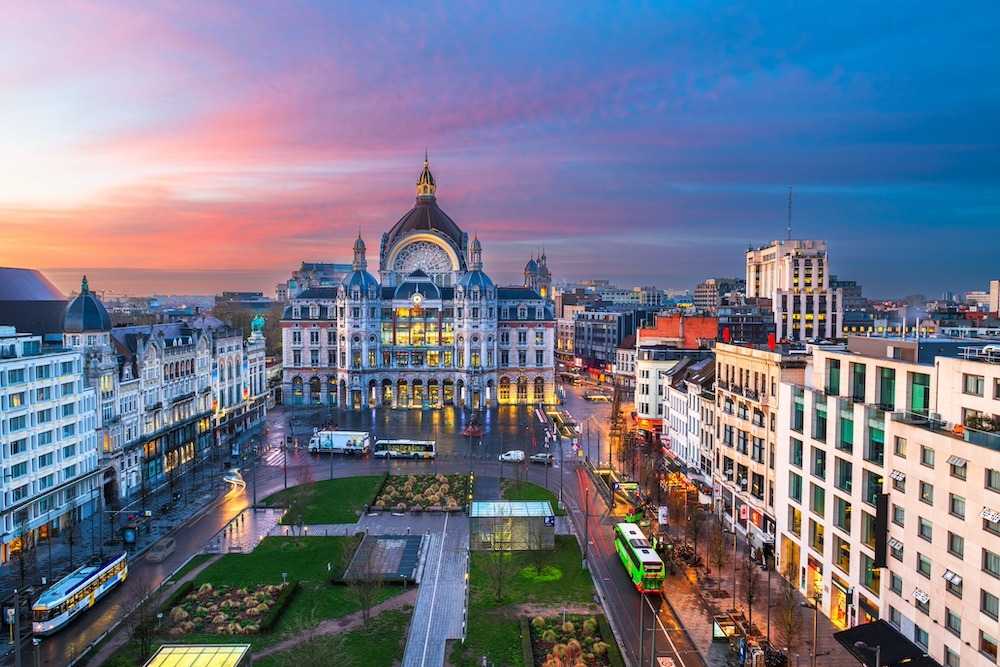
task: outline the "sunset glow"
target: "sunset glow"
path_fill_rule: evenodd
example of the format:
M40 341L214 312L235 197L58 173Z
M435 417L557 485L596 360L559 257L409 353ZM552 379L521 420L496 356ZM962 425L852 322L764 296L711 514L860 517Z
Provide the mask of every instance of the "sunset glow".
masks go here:
M711 275L741 275L745 248L786 236L788 186L794 185L793 236L828 240L832 268L840 278L859 281L871 297L983 289L998 272L1000 195L997 6L930 4L744 4L440 3L152 3L64 2L54 6L25 0L5 3L0 29L0 226L0 265L41 269L64 293L77 288L84 273L95 289L141 294L256 290L268 294L303 261L349 262L359 228L370 249L413 203L414 187L427 147L441 206L466 232L479 234L486 271L499 283L518 283L529 255L544 245L556 282L605 277L621 285L687 289Z

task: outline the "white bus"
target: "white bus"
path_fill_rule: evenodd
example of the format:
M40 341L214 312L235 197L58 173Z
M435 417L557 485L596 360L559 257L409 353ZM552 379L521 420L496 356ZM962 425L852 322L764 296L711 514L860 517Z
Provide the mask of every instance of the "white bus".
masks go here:
M308 444L309 453L354 454L365 454L370 447L370 434L366 432L342 431L334 431L322 430L314 433Z
M378 457L400 458L431 459L436 458L436 441L405 440L380 440L375 443L375 448L372 455Z
M85 565L58 582L42 594L33 607L33 622L32 627L34 635L48 635L57 631L67 624L77 614L91 607L105 594L116 585L125 580L127 573L127 554L123 553L112 557L97 565Z

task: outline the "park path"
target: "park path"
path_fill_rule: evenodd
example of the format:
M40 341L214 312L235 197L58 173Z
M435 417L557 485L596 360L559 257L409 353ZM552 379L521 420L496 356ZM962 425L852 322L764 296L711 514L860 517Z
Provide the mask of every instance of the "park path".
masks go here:
M255 653L254 658L257 659L288 650L298 645L321 637L353 631L362 627L363 613L359 611L343 617L322 621L317 626L270 647L261 650ZM371 611L371 617L373 618L388 610L415 606L418 594L416 587L374 606Z

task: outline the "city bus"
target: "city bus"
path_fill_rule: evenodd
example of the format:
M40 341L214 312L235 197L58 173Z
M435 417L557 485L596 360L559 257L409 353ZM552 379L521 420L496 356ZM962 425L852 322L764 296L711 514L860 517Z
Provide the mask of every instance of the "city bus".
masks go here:
M33 606L33 622L32 627L34 635L48 635L57 631L67 624L77 614L93 606L99 599L120 582L125 580L127 573L127 553L122 553L106 560L99 564L84 565L45 591Z
M436 441L427 441L399 439L395 440L377 440L372 455L376 457L427 459L432 459L436 457Z
M637 589L641 593L662 593L664 584L664 565L662 560L652 547L638 526L633 523L617 523L614 529L616 549L624 566Z

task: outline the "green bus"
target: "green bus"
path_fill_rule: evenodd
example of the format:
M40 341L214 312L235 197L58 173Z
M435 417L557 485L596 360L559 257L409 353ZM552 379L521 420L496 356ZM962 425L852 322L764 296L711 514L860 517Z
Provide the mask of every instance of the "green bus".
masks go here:
M652 547L638 526L633 523L617 523L614 528L616 549L629 575L637 589L641 593L662 593L664 584L664 565L662 560Z

